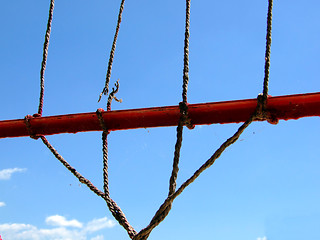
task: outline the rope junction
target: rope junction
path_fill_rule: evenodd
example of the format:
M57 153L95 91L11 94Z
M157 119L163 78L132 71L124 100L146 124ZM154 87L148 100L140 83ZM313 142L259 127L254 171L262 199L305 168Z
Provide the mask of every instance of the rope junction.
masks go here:
M97 195L103 198L113 216L126 231L132 240L146 240L154 228L162 222L170 212L173 202L184 190L188 186L198 178L201 173L214 164L215 160L231 145L236 142L245 129L254 121L267 121L272 124L277 124L279 119L295 119L306 116L320 116L320 93L275 97L268 96L268 91L271 45L272 13L273 1L268 0L267 26L263 93L258 95L257 99L201 104L187 104L187 94L189 79L189 47L190 25L190 0L186 0L183 79L182 90L182 101L179 106L117 111L111 111L112 100L121 101L115 96L119 89L119 80L115 83L115 87L109 94L109 85L113 60L123 12L125 0L121 1L116 29L110 53L106 77L105 86L99 97L99 102L103 94L108 96L106 111L99 109L95 113L79 114L49 117L42 117L44 90L44 75L47 59L54 5L54 0L51 0L50 4L48 21L43 50L43 57L40 74L40 95L38 113L32 116L28 115L22 120L0 121L0 138L8 137L29 136L34 139L41 138L42 141L59 161L82 183ZM138 232L131 226L122 210L110 196L108 174L108 136L111 131L144 127L169 126L177 126L176 133L177 137L174 152L172 170L169 182L168 195L147 226ZM96 187L67 162L48 141L44 135L56 134L64 132L97 131L102 130L103 176L104 181L103 192ZM244 122L233 135L224 142L202 166L178 188L176 182L179 170L180 149L182 145L184 125L191 129L197 124L209 124L217 123ZM86 129L80 129L79 122Z

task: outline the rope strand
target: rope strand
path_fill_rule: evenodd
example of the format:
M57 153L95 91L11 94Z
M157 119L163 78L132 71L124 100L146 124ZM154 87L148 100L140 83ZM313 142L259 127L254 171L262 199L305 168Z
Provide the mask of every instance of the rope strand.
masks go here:
M263 108L265 108L267 100L268 94L269 75L270 69L270 61L271 49L271 45L272 37L271 39L272 27L272 16L273 0L268 0L268 5L267 24L266 44L265 59L264 75L263 90Z
M185 30L184 49L184 60L183 79L183 87L182 98L184 103L187 103L187 94L189 79L189 47L190 27L190 5L191 1L190 0L186 0L186 11Z
M38 116L42 116L43 109L44 93L44 80L45 82L44 76L46 65L47 60L49 43L50 39L51 27L53 16L54 4L54 0L51 0L50 4L48 21L47 23L47 27L43 49L43 56L40 73L40 95L39 99Z
M186 13L185 28L184 51L184 59L183 78L182 103L179 104L180 108L180 117L176 132L177 132L177 137L175 147L172 172L169 183L169 191L168 196L172 195L176 189L176 182L179 169L180 151L181 151L183 130L183 126L187 123L188 127L192 128L191 123L188 117L187 106L187 94L189 79L189 74L188 76L189 68L189 47L190 25L190 0L186 0ZM172 207L171 202L155 214L148 227L140 231L134 238L134 240L146 240L151 232L158 224L164 220L169 213Z
M40 137L43 142L53 154L69 171L82 183L88 186L91 191L92 191L99 196L103 198L105 198L105 194L93 185L89 180L84 177L64 159L57 151L49 142L46 138L45 136L42 136Z
M105 86L100 95L99 96L98 103L101 99L103 94L106 95L108 94L109 90L109 82L110 82L112 66L115 52L116 46L116 44L120 27L120 24L122 20L122 14L124 7L125 0L122 0L119 11L117 23L116 29L112 46L110 53L106 77Z

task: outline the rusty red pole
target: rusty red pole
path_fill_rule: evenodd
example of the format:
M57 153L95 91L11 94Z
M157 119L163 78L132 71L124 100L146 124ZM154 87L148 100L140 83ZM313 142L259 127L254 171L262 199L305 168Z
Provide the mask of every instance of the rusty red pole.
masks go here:
M178 106L169 106L165 107L160 107L104 112L102 114L108 129L112 131L119 130L142 128L173 126L178 124L180 113ZM236 123L246 121L256 108L257 103L257 99L241 100L220 102L196 104L189 104L189 116L193 124L197 125L221 123ZM85 113L43 117L31 118L29 122L33 133L39 135L48 135L64 133L73 133L91 131L100 131L101 129L95 112ZM297 119L303 117L320 116L320 93L314 93L291 95L268 98L267 109L275 118L284 120ZM10 120L0 121L0 138L15 137L25 137L29 135L24 119Z

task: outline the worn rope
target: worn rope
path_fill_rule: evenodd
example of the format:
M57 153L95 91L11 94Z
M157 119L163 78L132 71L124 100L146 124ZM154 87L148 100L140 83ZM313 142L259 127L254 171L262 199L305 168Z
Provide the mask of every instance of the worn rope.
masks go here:
M103 149L102 147L103 155L103 174L104 188L105 198L108 207L110 211L114 217L119 223L127 232L130 238L133 238L137 233L128 221L120 207L116 203L115 201L111 199L109 190L109 186L108 163L108 140L107 138L110 132L107 128L102 115L103 109L98 109L96 112L100 125L103 131L102 136L102 141ZM115 95L119 89L119 80L115 83L115 87L109 95L107 105L107 111L111 111L111 103L114 98L117 102L122 100L117 99Z
M278 120L269 113L268 114L267 107L268 92L269 88L268 86L269 84L270 62L271 51L272 33L272 16L273 0L268 0L268 4L267 23L266 44L265 57L264 76L263 87L263 93L258 95L257 104L257 112L255 120L266 120L270 123L273 124L277 124Z
M247 121L241 125L234 135L225 141L205 163L188 179L179 187L177 191L168 196L164 202L160 207L147 227L141 230L134 240L146 240L149 236L152 230L166 217L172 206L172 203L176 197L180 195L184 190L188 186L197 179L200 175L204 171L214 164L214 163L228 147L237 141L243 132L252 122L254 120L260 117L261 113L265 116L265 109L268 93L269 71L270 63L271 41L272 12L272 0L269 0L268 12L267 29L267 38L265 58L265 76L263 86L263 94L258 96L257 101L257 106L255 111ZM175 181L171 186L170 191L175 188ZM183 99L186 99L186 94L183 93ZM186 74L184 74L184 79L188 79ZM184 90L186 89L184 86Z
M111 199L109 191L108 170L108 144L107 137L109 133L110 132L105 132L104 130L102 134L103 150L103 161L104 159L103 169L104 187L105 199L107 203L107 205L110 211L114 217L119 223L127 232L130 238L133 238L137 233L128 221L125 215L121 209L116 203L115 201Z
M108 94L109 90L109 82L110 82L112 66L115 52L116 46L116 44L120 27L120 24L122 20L122 15L124 7L125 0L122 0L121 3L119 11L116 29L112 46L110 53L107 71L106 76L105 86L100 95L99 94L99 98L98 102L100 101L103 94L106 95Z
M189 79L189 47L190 27L190 6L191 0L186 0L186 11L185 26L185 30L184 49L184 59L183 78L183 87L182 98L184 103L187 103L187 94Z
M40 136L40 137L43 142L53 154L69 171L82 183L88 186L91 191L92 191L99 196L103 198L105 198L105 194L93 185L89 180L84 177L63 158L57 151L49 142L46 138L45 136Z
M104 166L103 172L104 184L104 193L96 188L89 180L85 178L63 158L53 147L44 136L40 136L43 142L55 156L73 175L77 177L80 182L87 185L92 191L105 200L111 213L115 218L127 231L131 239L136 240L146 240L149 236L152 230L163 221L171 209L174 199L183 192L186 187L196 180L200 175L204 171L214 164L215 160L219 158L226 148L235 143L246 128L250 125L253 120L260 117L261 112L265 112L265 108L268 95L268 87L270 62L271 40L272 10L272 0L269 0L268 11L265 63L265 74L263 86L263 94L258 97L258 102L256 110L246 122L242 124L233 136L226 140L204 164L188 179L176 190L176 181L179 168L178 167L182 142L183 125L192 125L188 116L187 103L187 92L189 80L189 63L190 9L190 0L186 0L186 20L184 54L183 85L182 97L183 101L180 105L181 116L177 128L177 138L174 155L173 168L169 184L169 191L168 196L164 202L160 207L150 222L148 226L137 233L129 223L122 211L110 197L108 177L108 144L107 139L109 132L105 124L101 114L102 110L97 109L97 115L103 130L102 134ZM41 72L41 89L38 116L42 115L44 84L44 74L46 63L54 3L54 0L51 0L43 57ZM124 0L122 0L119 12L118 21L109 60L105 87L100 95L100 101L102 94L108 94L110 77L116 42L119 30L124 3ZM118 100L115 95L119 88L119 84L117 81L116 88L109 95L107 105L107 111L111 111L111 103L113 99ZM31 137L37 137L32 130L28 115L25 119L27 129Z
M171 196L175 192L176 188L176 182L179 169L179 163L181 147L182 146L183 126L186 125L192 129L191 122L188 116L187 99L187 94L189 79L189 47L190 25L190 4L191 0L186 0L186 11L185 28L184 51L184 65L183 69L182 102L179 104L180 108L180 117L176 132L177 132L177 136L176 141L174 154L173 165L171 176L169 182L169 191L168 196ZM134 238L136 240L144 240L148 238L153 228L157 226L161 221L163 221L170 211L172 206L170 202L160 213L159 213L154 216L151 222L147 228L140 231Z
M264 75L263 90L263 108L267 107L266 106L267 99L268 95L268 88L269 80L270 64L271 46L272 36L271 38L272 28L272 16L273 0L268 0L268 5L267 24L266 44L265 59Z
M186 181L179 187L177 191L176 191L168 197L160 207L151 221L148 226L140 231L139 234L134 240L144 240L148 237L151 232L165 217L164 213L166 213L168 207L171 207L173 202L177 196L181 194L185 188L193 182L194 182L197 177L204 171L211 166L212 166L216 159L219 158L223 151L228 147L237 141L240 136L244 130L248 127L255 117L255 113L242 125L241 125L235 134L224 142L215 152L197 171Z
M47 27L43 49L43 56L40 73L40 95L39 99L38 116L42 116L43 109L44 95L44 75L46 67L47 58L48 54L49 41L50 39L51 27L53 16L54 4L54 0L51 0L50 4L48 21L47 23Z
M26 127L28 133L30 137L31 138L35 140L37 140L40 136L37 135L33 130L30 122L33 117L34 119L34 117L30 115L26 115L24 119L24 120Z
M187 113L187 94L189 79L188 73L189 69L189 35L190 29L189 31L190 25L190 0L186 0L186 18L185 29L184 52L184 57L183 80L183 92L182 96L183 100L181 105L180 103L180 118L179 123L177 127L177 138L175 146L174 158L173 165L172 173L170 178L169 187L169 196L175 191L176 187L176 182L177 176L179 169L178 165L180 156L180 151L182 143L183 125L185 124Z

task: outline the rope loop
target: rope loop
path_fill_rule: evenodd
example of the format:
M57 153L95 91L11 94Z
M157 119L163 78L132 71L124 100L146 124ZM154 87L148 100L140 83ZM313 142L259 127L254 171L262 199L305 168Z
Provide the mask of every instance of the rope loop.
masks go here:
M188 109L188 103L182 102L180 102L179 105L181 117L181 120L183 125L187 126L187 128L191 130L195 128L195 126L192 122L189 116Z
M280 119L277 119L275 115L271 113L271 111L267 109L267 98L265 98L263 94L259 94L257 98L257 106L255 114L254 119L260 121L265 121L265 120L269 123L274 125L278 124L279 120Z
M102 116L102 112L103 112L105 111L101 108L100 108L96 110L96 114L98 118L100 125L104 133L109 134L110 132L107 128L105 124L104 120Z
M35 118L36 117L41 117L39 116L41 115L37 114L32 115L34 116L28 115L25 116L24 120L26 127L28 133L30 137L31 138L35 140L39 139L41 136L42 135L37 135L32 128L31 123L31 119Z

